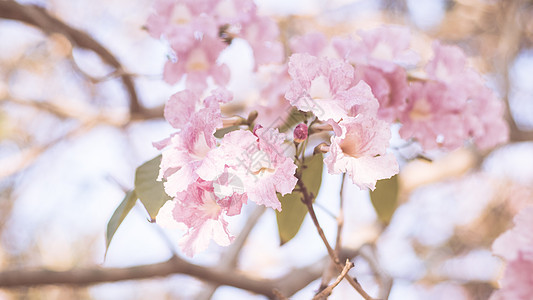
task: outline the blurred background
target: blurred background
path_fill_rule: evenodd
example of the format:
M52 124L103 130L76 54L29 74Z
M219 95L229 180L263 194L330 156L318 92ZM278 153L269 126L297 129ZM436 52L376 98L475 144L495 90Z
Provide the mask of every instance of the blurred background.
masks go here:
M0 0L0 270L43 268L60 271L83 267L123 267L162 262L172 257L182 233L178 230L164 230L149 222L145 209L138 203L117 231L105 258L105 232L108 220L133 184L136 167L159 153L151 144L168 136L173 130L162 117L162 107L170 94L183 89L183 85L170 86L162 81L162 71L169 52L164 42L151 38L143 26L151 11L152 1L94 0L17 1L25 7L35 4L62 23L58 24L39 18L42 10L28 9L25 15L9 8L8 1ZM292 35L302 34L316 28L331 36L354 33L359 29L386 23L403 24L411 28L416 49L429 54L432 39L460 46L508 107L507 119L511 130L510 143L482 153L468 147L450 153L438 152L426 153L433 161L408 159L415 148L396 151L403 163L398 207L388 227L380 224L367 194L348 182L344 188L344 246L354 248L366 244L371 254L357 256L352 273L370 294L377 294L385 280L392 283L389 299L487 299L497 284L503 264L490 250L493 240L512 225L512 217L525 205L533 201L533 1L478 0L376 1L322 0L288 1L256 0L260 13L271 15ZM211 288L198 279L178 274L162 278L99 284L87 287L47 286L0 289L0 299L210 299L265 299L232 287ZM241 251L238 268L246 274L274 279L296 268L312 264L327 254L310 219L306 218L297 237L280 248L274 211L265 211ZM222 59L233 72L229 87L237 101L245 102L254 96L253 58L249 46L237 39L223 54ZM342 177L326 174L317 202L317 213L328 239L335 240ZM190 261L207 266L216 265L226 249L214 245ZM242 215L231 219L230 229L237 234L257 208L249 204ZM330 299L360 299L351 287L342 281ZM320 283L319 278L290 299L310 299Z

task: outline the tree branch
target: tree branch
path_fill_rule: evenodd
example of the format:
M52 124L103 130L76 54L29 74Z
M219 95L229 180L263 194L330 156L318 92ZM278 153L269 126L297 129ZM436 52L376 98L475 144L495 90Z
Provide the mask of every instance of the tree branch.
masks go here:
M315 212L313 206L313 201L314 195L310 194L307 190L305 185L301 179L301 175L297 171L296 176L298 179L297 185L298 185L303 196L302 201L307 207L311 218L318 232L318 233L324 244L330 257L335 264L335 266L340 273L344 269L340 262L339 258L337 254L330 245L319 223ZM373 300L373 298L368 294L364 290L360 284L353 278L349 276L345 277L350 284L364 299L369 300Z
M99 55L103 61L116 69L119 73L130 99L130 113L133 115L144 114L144 109L140 104L133 80L131 76L123 71L123 67L116 57L112 54L104 47L87 33L72 27L55 17L51 15L43 8L35 5L23 5L11 0L2 0L0 3L0 18L19 21L38 28L47 34L57 33L62 35L69 39L72 44L77 47L90 50Z
M230 273L215 267L210 267L195 265L176 256L167 261L154 264L122 268L106 268L98 267L77 269L66 271L54 271L42 269L28 270L13 270L0 272L0 288L13 288L26 286L57 285L82 286L127 280L134 280L167 276L173 274L183 274L192 276L211 283L231 286L246 290L272 298L276 298L275 289L283 295L291 296L321 276L322 269L329 261L328 255L305 267L294 269L275 280L253 278L236 271ZM348 249L343 249L340 255L344 258L351 258L357 255L358 250Z

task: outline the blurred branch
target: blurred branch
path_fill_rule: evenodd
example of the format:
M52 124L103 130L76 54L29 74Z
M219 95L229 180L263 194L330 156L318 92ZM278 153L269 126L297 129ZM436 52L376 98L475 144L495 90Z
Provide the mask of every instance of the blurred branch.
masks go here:
M123 67L116 57L87 33L72 27L55 17L49 14L44 8L34 5L23 5L11 0L2 0L0 3L0 18L19 21L38 28L47 34L57 33L66 37L74 45L80 48L91 50L99 56L105 62L116 69L114 73L120 76L129 96L130 102L130 112L132 116L139 115L145 115L146 112L139 102L133 79L130 74L124 72ZM147 115L152 116L153 112L149 111Z
M367 244L362 246L359 250L359 254L362 258L366 260L372 270L377 278L380 286L379 291L378 298L384 300L388 299L392 288L393 283L393 279L381 268L376 255L375 250L375 246Z
M28 167L43 153L50 148L58 143L62 140L72 138L90 130L99 124L98 119L91 122L84 122L83 124L69 132L65 135L54 139L43 145L36 146L22 150L16 154L12 155L0 160L0 164L2 167L0 170L0 179L10 176L19 172Z
M56 285L84 286L93 284L167 276L173 274L183 274L192 276L205 281L220 285L227 285L246 290L272 298L276 297L275 288L282 295L290 296L303 288L320 276L325 264L329 262L329 257L325 257L304 267L291 270L285 275L273 280L269 279L257 279L235 271L231 272L215 267L200 266L186 261L176 256L167 261L155 264L121 268L103 268L99 267L74 269L69 271L54 271L41 269L33 270L20 269L0 272L0 288L11 288L27 286ZM350 258L357 255L358 251L351 249L342 249L341 258Z

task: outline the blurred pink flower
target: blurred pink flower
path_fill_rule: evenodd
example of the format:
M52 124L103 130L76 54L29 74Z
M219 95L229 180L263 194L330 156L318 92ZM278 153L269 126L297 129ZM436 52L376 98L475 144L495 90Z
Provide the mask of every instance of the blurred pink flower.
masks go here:
M533 294L533 206L530 205L521 210L518 215L514 218L515 227L501 235L493 244L493 252L505 259L508 263L503 277L501 280L501 289L494 292L490 299L493 300L529 300Z
M356 65L365 65L372 66L386 72L392 72L398 66L414 65L418 60L418 55L413 51L409 49L410 45L410 34L409 29L399 26L383 26L378 28L358 32L361 40L349 39L343 39L337 38L332 40L333 45L339 54L339 56Z
M401 111L405 109L407 104L406 100L407 98L408 88L407 75L404 69L396 66L391 72L384 72L380 69L374 67L361 65L355 69L355 81L363 80L365 82L370 86L373 94L377 99L379 103L379 108L377 113L379 118L389 122L393 122L397 120Z
M205 36L200 40L195 40L192 47L183 52L176 52L177 62L168 61L165 65L163 76L166 82L170 84L176 83L185 75L187 74L186 87L194 91L201 92L207 88L207 78L211 77L217 85L224 86L228 83L230 75L229 68L224 64L217 63L218 56L227 45L221 39Z

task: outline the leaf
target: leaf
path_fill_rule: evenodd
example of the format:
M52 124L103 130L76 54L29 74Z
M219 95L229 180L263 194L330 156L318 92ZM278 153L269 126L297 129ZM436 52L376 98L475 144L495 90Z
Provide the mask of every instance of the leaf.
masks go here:
M238 130L240 129L240 125L234 125L224 128L218 129L214 134L215 137L218 138L222 138L228 133L233 131Z
M372 204L377 214L379 220L387 225L389 223L398 205L398 193L399 189L398 174L388 179L379 180L376 184L376 189L370 192L370 196Z
M123 200L117 208L113 214L108 222L107 226L106 239L106 254L112 239L115 233L122 222L134 206L137 199L137 196L134 190L127 192Z
M281 202L282 208L281 212L276 212L277 221L280 240L280 246L291 240L298 232L308 211L306 205L301 202L302 194L298 191L293 191L293 192L282 197L278 192L278 198ZM318 194L321 185L323 166L323 154L317 154L305 160L302 172L302 180L309 193L312 193L315 198Z
M135 191L142 204L143 204L151 218L151 222L154 222L157 214L159 210L170 197L165 193L163 182L156 180L158 176L161 159L161 154L153 159L145 163L137 168L135 176Z
M284 124L280 126L279 131L280 132L285 132L294 126L306 120L308 117L306 113L298 110L299 109L292 109L287 118L284 122Z

